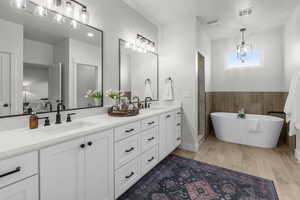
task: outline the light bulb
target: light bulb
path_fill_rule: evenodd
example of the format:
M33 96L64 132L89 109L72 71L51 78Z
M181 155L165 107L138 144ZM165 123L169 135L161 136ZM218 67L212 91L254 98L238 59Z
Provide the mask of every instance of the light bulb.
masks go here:
M54 6L54 0L46 0L46 7L50 9Z
M94 37L94 34L90 32L86 34L88 35L86 36L90 37Z
M72 20L71 22L71 26L73 29L77 29L79 26L78 22L76 20Z
M45 17L43 16L47 16L48 12L47 14L47 9L44 7L40 5L39 5L35 7L34 14L38 16Z
M89 22L89 14L87 10L87 8L82 8L80 16L82 22L86 24L90 23Z
M55 13L54 20L55 22L59 24L60 24L64 23L65 19L61 14L57 13L56 15Z
M72 3L71 1L67 1L66 4L66 15L71 16L72 16L73 12L73 8Z
M27 7L27 0L11 0L10 4L11 4L12 7L14 7L18 9L26 9Z

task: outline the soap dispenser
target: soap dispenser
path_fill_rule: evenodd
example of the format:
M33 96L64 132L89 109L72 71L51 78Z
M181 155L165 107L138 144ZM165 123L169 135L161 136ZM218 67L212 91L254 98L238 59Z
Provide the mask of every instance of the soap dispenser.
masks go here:
M32 113L29 119L29 125L30 129L34 129L38 128L38 117L36 113Z

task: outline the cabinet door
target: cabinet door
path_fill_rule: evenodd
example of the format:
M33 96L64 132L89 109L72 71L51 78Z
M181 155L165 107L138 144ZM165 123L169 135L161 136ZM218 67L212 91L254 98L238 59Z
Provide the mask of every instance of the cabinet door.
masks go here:
M40 151L40 180L41 200L84 200L84 183L85 149L80 146L85 143L84 139L79 139L73 141L57 145Z
M114 199L114 182L113 172L114 174L113 167L113 130L89 136L86 139L86 143L88 146L86 150L86 200L110 200Z
M160 121L159 140L159 157L161 161L163 159L174 150L176 145L176 121L174 113L168 113L160 116Z
M36 176L32 176L34 177L29 178L6 187L0 189L0 200L38 200L38 177Z

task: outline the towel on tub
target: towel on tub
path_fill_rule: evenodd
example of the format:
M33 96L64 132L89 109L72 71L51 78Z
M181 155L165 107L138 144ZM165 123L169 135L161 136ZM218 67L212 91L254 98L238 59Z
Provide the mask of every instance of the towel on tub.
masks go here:
M250 120L249 121L249 132L251 132L255 133L259 132L259 124L260 124L258 119L252 119Z
M300 132L296 127L296 123L300 123L300 73L298 73L293 76L286 103L284 110L284 111L286 114L286 122L289 123L290 123L289 134L291 136L295 135Z

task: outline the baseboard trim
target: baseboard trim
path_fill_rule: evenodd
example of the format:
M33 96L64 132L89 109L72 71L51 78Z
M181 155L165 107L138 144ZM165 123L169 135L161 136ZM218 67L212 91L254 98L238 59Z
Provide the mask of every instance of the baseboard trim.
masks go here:
M300 163L300 151L296 149L294 153L295 153L295 156L298 162Z

